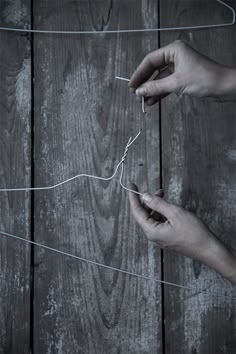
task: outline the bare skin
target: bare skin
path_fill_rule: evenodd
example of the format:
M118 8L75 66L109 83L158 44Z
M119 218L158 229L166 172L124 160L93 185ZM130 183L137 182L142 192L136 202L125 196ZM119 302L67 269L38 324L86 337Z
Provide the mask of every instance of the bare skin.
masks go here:
M132 212L134 217L143 230L149 240L154 242L161 248L172 250L201 262L216 270L229 280L236 284L236 253L225 245L211 232L207 226L192 213L180 207L168 203L157 195L144 194L142 202L136 194L129 192L129 198ZM137 190L137 186L133 185L130 187Z
M225 100L236 99L236 70L224 67L218 64L197 52L183 42L178 41L147 55L132 76L129 85L138 96L145 96L147 104L154 104L164 97L171 93L192 95L198 97L211 97L216 98L220 97ZM169 249L190 257L203 263L220 273L234 284L236 284L236 252L221 242L207 226L192 213L180 207L167 203L163 198L163 191L158 191L155 195L145 194L142 201L136 194L129 192L129 198L132 212L134 217L141 227L149 240L155 242L159 247ZM162 70L161 77L151 81L147 81L155 70ZM137 189L136 185L132 185L131 189Z
M234 100L236 97L236 70L231 68L226 67L217 63L196 51L184 42L178 40L162 48L148 54L134 72L129 83L132 92L135 92L138 97L144 96L146 100L146 105L153 105L161 99L171 93L179 95L184 94L196 97L209 97L224 100ZM147 81L156 71L155 79Z

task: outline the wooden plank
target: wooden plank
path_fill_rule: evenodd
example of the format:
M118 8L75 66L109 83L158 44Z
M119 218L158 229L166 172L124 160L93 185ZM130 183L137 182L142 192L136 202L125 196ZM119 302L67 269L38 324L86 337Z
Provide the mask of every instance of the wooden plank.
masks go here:
M235 236L236 226L236 194L235 175L236 171L235 158L235 134L236 124L234 103L222 103L171 95L162 104L163 148L163 169L165 193L169 201L195 211L200 218L224 241L234 247L236 246ZM226 353L235 353L236 347L236 331L235 302L231 298L235 292L229 284L211 270L189 259L169 252L165 252L164 261L164 268L165 280L201 288L208 284L212 283L210 290L222 294L228 294L229 298L207 294L193 295L165 288L165 333L166 353L205 353L209 354ZM161 47L177 39L183 39L195 48L219 62L234 66L236 62L236 52L234 42L236 31L235 27L197 31L192 31L161 33ZM192 25L229 21L230 13L214 1L182 1L160 0L160 6L161 26L176 25ZM229 2L236 8L236 1Z
M1 32L0 37L0 140L1 147L0 168L0 188L30 185L31 181L31 46L28 36ZM7 238L1 235L0 240L0 353L29 353L30 349L30 255L30 248L23 243ZM1 193L0 230L18 235L29 239L31 228L30 194L23 193ZM15 2L3 1L0 5L0 23L4 26L22 26L30 24L30 2L26 0Z
M140 139L130 149L126 160L124 182L137 181L142 191L159 187L159 126L158 115L155 110L144 118L141 107L129 93L126 83L114 80L116 75L129 77L146 52L158 46L157 34L148 35L144 34L112 35L34 35L35 77L35 185L50 185L82 172L105 176L111 175L116 164L122 156L129 136L135 136L141 126L142 132ZM161 293L159 285L73 260L38 249L35 252L35 284L34 345L35 353L161 353L162 342ZM120 187L117 179L109 182L80 179L55 190L35 193L35 239L50 246L115 267L150 276L161 277L159 251L147 242L131 216L126 193ZM78 29L87 30L158 26L157 2L125 1L50 1L43 0L34 4L34 23L37 28L44 28L74 30Z

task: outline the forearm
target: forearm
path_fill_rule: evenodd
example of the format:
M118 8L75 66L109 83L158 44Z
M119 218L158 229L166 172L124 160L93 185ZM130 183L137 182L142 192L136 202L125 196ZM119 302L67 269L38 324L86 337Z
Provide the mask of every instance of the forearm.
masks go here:
M236 252L228 247L216 238L211 244L208 250L206 255L203 260L203 262L226 278L233 283L236 284Z
M236 69L223 67L219 77L218 88L215 89L220 91L218 91L218 97L225 101L230 100L235 100L236 102Z

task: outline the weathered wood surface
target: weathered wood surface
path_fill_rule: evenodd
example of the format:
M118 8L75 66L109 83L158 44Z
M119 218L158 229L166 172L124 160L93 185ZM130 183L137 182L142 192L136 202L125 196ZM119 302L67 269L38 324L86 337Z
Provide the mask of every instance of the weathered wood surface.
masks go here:
M236 227L236 190L235 179L236 171L235 156L236 142L235 135L236 129L235 104L205 101L183 97L177 97L171 96L162 103L163 144L163 167L164 185L167 198L172 202L194 210L219 237L232 246L236 247L235 235ZM212 283L211 291L230 294L228 298L202 294L196 296L166 288L165 293L165 333L166 353L186 353L212 354L236 352L236 331L235 302L230 298L235 292L227 282L223 280L212 271L186 258L165 252L164 263L164 272L166 280L191 286L196 285L200 287ZM235 27L197 31L174 32L161 34L161 47L177 39L183 39L202 52L220 62L235 67L236 59L235 39L236 31ZM229 20L229 12L214 1L184 1L160 0L160 8L161 26L212 23ZM236 1L231 1L232 6L236 7Z
M29 246L0 236L0 353L155 353L232 354L236 352L235 302L229 298L203 294L191 294L168 286L164 288L164 309L161 289L159 285L60 256L37 248L34 253L34 284L30 283L31 257ZM159 188L159 125L158 106L146 116L142 115L140 106L128 92L126 83L113 80L116 75L128 77L146 53L158 47L158 34L146 34L79 36L51 35L34 35L34 152L35 186L50 185L81 172L109 176L122 155L129 136L142 129L140 140L130 149L126 163L124 182L136 181L142 191ZM35 193L33 210L30 208L31 196L26 193L2 193L1 229L27 238L31 238L31 212L34 212L34 238L41 243L115 267L161 279L161 259L159 250L148 243L131 217L126 192L120 189L118 179L107 183L84 179L78 180L52 191ZM172 96L162 102L162 133L163 181L167 198L172 202L194 210L225 242L235 247L236 212L235 159L235 104L214 102ZM1 54L0 58L1 186L21 186L31 184L31 51L30 36L14 33L0 33ZM34 3L34 26L40 28L83 30L152 27L158 26L158 1L73 1L49 2L44 0ZM161 46L181 37L196 48L220 62L235 66L236 58L235 39L235 27L224 29L160 33ZM212 23L229 19L229 13L214 1L182 1L160 0L160 26ZM164 252L164 276L166 280L185 285L201 287L212 284L210 290L225 295L236 296L234 289L211 270L186 258ZM0 4L0 23L19 27L30 23L30 1L4 2ZM31 308L30 291L34 293L34 307ZM236 7L236 0L231 0L232 5ZM30 316L33 323L30 331Z
M34 91L35 105L35 185L49 185L83 172L104 176L112 175L115 165L122 156L129 137L136 135L141 126L142 134L138 142L130 148L125 168L124 184L135 180L142 190L159 188L159 124L158 111L154 111L145 118L141 112L141 107L129 93L126 83L114 80L117 74L128 78L145 53L158 46L158 34L103 35L76 36L34 35L35 81ZM35 249L34 321L34 353L160 353L162 344L161 290L159 285L104 269L41 250ZM35 240L68 252L115 267L160 278L160 251L147 242L131 216L126 192L120 189L118 178L110 183L81 179L55 190L35 193ZM83 30L151 27L158 26L157 1L142 2L138 1L42 1L34 3L34 26L40 28Z
M30 42L28 36L12 33L6 33L0 32L0 142L1 146L0 165L0 187L15 187L25 185L29 186L31 182L31 49ZM30 248L24 244L0 235L0 353L29 353L30 346ZM0 230L18 235L30 239L30 221L31 217L30 206L30 194L24 193L1 193ZM21 26L30 24L30 2L24 0L16 2L0 2L0 24L8 26Z

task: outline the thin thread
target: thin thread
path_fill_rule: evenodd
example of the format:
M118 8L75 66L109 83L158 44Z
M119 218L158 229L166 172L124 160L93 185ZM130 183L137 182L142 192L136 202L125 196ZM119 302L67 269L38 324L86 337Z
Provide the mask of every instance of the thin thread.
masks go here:
M141 98L142 102L141 100L142 106L142 111L145 115L146 112L145 107L145 100L143 95ZM130 80L129 79L118 76L117 76L114 78L124 81L129 82Z
M121 172L119 182L121 187L127 191L129 191L138 195L143 196L143 194L139 192L129 188L125 187L122 181L124 169L124 162L127 156L127 155L129 148L132 144L138 137L140 134L140 130L139 132L133 140L130 140L133 138L130 138L127 144L125 149L124 154L121 161Z
M189 291L193 291L196 293L193 295L198 295L204 292L211 287L211 284L206 287L201 289L182 285L158 279L140 274L128 271L118 268L106 265L102 263L94 261L75 255L69 253L37 242L29 240L24 238L4 231L0 231L1 235L29 244L48 250L58 254L60 254L77 260L85 262L89 264L94 265L114 271L124 274L136 277L142 279L178 288ZM213 295L225 298L229 298L229 296L231 300L236 300L236 298L229 295L226 295L213 292L210 292L211 295Z
M117 76L114 78L121 80L129 82L130 80L129 79Z
M122 181L124 169L123 163L121 166L120 182L121 187L127 191L129 191L138 195L142 197L144 194L141 193L132 189L128 188L124 186Z
M132 139L132 137L130 137L127 144L122 158L116 167L114 173L109 177L102 177L89 174L79 174L63 181L56 184L50 186L40 187L32 187L10 188L0 188L0 192L12 192L27 191L25 192L32 191L38 191L55 189L56 188L72 181L79 178L84 177L106 181L112 180L116 175L119 168L121 165L120 183L121 187L127 191L129 191L141 196L143 196L143 194L139 192L126 187L124 185L122 182L124 168L123 164L127 156L128 151L130 147L139 136L141 132L139 131L137 135ZM145 106L144 97L142 97L142 112L145 113ZM129 82L130 80L122 77L116 76L115 78L120 80L127 81Z
M236 19L235 11L232 7L221 0L215 0L219 3L223 5L232 12L232 22L210 25L191 26L162 28L146 29L120 30L96 31L55 31L18 28L0 27L0 31L8 31L30 33L61 34L101 34L108 33L106 34L123 33L148 32L183 30L203 29L220 27L231 26L235 24L235 17ZM200 291L198 289L173 283L130 272L124 270L109 266L93 261L47 246L6 232L0 231L2 235L16 239L26 243L46 249L87 263L105 268L125 274L151 281L180 288L191 291ZM87 174L80 174L54 185L45 187L23 188L14 188L0 189L0 192L28 191L47 190L53 189L78 178L85 177L106 181L110 180L114 178L120 166L121 166L120 184L123 189L141 195L141 193L128 188L123 185L122 180L124 168L124 162L127 156L128 150L132 143L137 139L140 134L140 131L134 139L130 138L126 146L124 154L121 160L118 164L112 176L105 178ZM142 97L142 111L145 113L144 97ZM127 79L116 77L118 79L130 81ZM214 295L226 297L226 295L216 294ZM201 292L206 291L206 289L202 289Z
M54 252L60 254L91 264L115 271L125 274L148 280L166 284L167 285L173 286L184 289L193 291L200 290L194 288L176 284L169 282L164 281L154 278L143 275L136 273L131 272L118 268L110 266L94 261L75 255L53 248L37 242L26 239L22 237L18 236L2 231L0 231L0 235L1 234L5 236L19 240L29 244L43 248Z
M146 113L145 106L145 100L143 95L142 98L142 112L145 113Z
M131 145L134 143L141 133L141 131L139 131L137 135L134 138L130 137L127 144L123 155L122 158L116 167L114 173L109 177L101 177L93 175L87 174L79 174L63 181L56 184L50 186L40 187L32 187L12 188L5 188L0 189L0 192L13 192L26 191L26 192L30 191L34 191L49 190L54 189L67 183L79 178L84 177L106 181L112 180L116 175L118 170L122 164L122 172L123 170L123 164L127 156L128 151ZM121 187L127 190L132 191L131 189L127 189L122 183ZM137 191L133 191L133 192L137 194Z
M121 187L127 191L129 191L141 196L142 198L143 194L139 192L126 187L124 185L122 181L124 169L123 162L121 166L120 183ZM118 76L115 77L115 78L120 80L128 82L130 81L129 79ZM144 98L142 95L142 112L145 113L145 107ZM124 152L126 153L127 155L128 150Z
M162 280L131 272L121 269L114 267L108 266L104 264L94 261L62 251L45 245L34 241L25 239L19 236L14 235L1 230L0 229L0 234L10 238L13 238L32 245L40 247L71 258L86 262L90 264L99 266L108 269L147 280L187 290L197 292L193 295L197 295L201 293L206 291L209 286L204 289L200 289L186 286ZM127 144L123 155L115 170L115 171L111 177L106 178L85 174L81 174L59 183L52 186L46 187L27 188L9 189L1 189L0 191L9 191L7 192L19 191L42 190L55 188L64 184L76 178L83 176L94 178L107 181L113 178L116 174L121 165L121 172L119 181L122 188L126 190L142 196L143 194L137 191L131 189L124 186L122 180L124 169L124 163L128 153L129 148L135 141L139 136L141 132L139 131L137 135L134 138L130 137ZM210 293L222 297L228 297L230 296L214 293ZM236 299L231 297L231 299Z
M224 6L229 9L232 13L232 22L223 23L208 25L185 26L177 27L168 27L148 29L134 29L114 30L100 31L102 30L96 31L74 31L52 30L30 29L22 28L0 27L0 31L8 31L28 33L33 33L56 34L66 34L70 35L77 34L105 34L128 33L132 33L155 32L164 31L185 30L206 29L213 28L217 28L222 27L231 26L235 24L236 14L234 8L221 0L214 0L216 1Z

